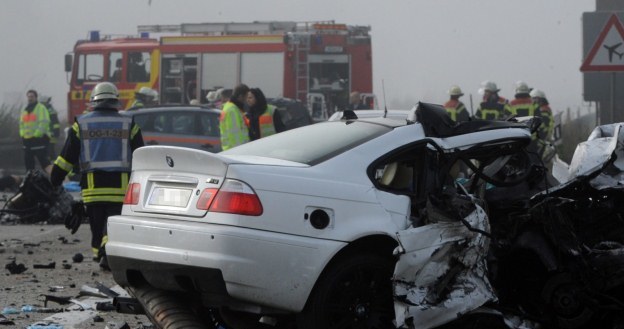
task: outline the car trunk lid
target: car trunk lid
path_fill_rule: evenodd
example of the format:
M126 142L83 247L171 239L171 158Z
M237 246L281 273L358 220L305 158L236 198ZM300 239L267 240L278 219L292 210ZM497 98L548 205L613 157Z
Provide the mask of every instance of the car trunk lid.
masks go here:
M216 193L222 185L226 175L228 164L228 160L216 154L193 149L164 146L148 146L136 150L133 155L133 170L124 206L124 212L145 213L154 213L168 215L182 215L190 217L203 217L208 210L198 206L198 201L206 202L205 189Z

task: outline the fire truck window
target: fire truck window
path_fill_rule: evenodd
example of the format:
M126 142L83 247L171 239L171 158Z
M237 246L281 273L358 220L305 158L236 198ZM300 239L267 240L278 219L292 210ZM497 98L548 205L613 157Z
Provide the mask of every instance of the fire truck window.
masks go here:
M76 81L79 85L86 81L99 81L103 80L104 72L104 56L101 54L88 54L79 56L79 64Z
M148 52L129 52L127 58L127 82L148 82L150 78L150 56Z
M113 82L117 82L121 81L122 74L122 53L118 52L111 52L109 58L109 81Z

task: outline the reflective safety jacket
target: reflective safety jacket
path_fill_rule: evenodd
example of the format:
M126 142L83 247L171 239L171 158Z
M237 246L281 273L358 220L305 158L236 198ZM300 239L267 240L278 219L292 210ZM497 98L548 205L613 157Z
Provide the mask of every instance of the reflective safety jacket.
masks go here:
M249 142L249 135L247 126L245 122L243 111L234 103L229 101L224 104L220 117L220 132L221 144L223 151L239 145Z
M22 110L19 123L19 134L22 139L39 138L49 135L50 127L50 117L47 108L42 103L37 103L32 111L28 112L26 108Z
M143 108L144 107L144 103L140 100L139 99L135 99L126 110L133 109Z
M527 96L528 97L522 97L516 98L510 102L509 107L506 108L505 115L508 116L516 116L520 117L527 116L534 116L538 115L538 105L534 103L531 97Z
M486 120L497 120L501 118L505 112L505 109L509 107L508 102L504 97L499 97L497 102L482 102L476 112L475 115L476 118Z
M57 112L52 105L53 104L49 104L46 106L49 114L50 120L50 132L49 130L50 143L54 144L58 142L58 138L60 135L60 123L58 118L58 114Z
M449 115L453 121L457 122L468 121L470 116L464 104L460 100L451 99L444 104L444 107Z
M53 186L61 185L65 176L78 164L82 173L81 179L82 197L85 204L100 202L122 203L127 188L131 167L131 154L135 149L144 145L139 126L134 123L131 118L122 116L113 108L95 108L94 110L77 118L66 141L63 149L54 163L51 175L51 179Z
M273 119L275 110L276 110L275 106L271 105L267 105L266 111L259 117L260 135L261 138L275 134L276 132Z
M542 123L538 130L538 137L543 140L547 141L551 141L553 137L554 127L554 117L551 109L548 104L542 104L539 108L539 115L542 119Z

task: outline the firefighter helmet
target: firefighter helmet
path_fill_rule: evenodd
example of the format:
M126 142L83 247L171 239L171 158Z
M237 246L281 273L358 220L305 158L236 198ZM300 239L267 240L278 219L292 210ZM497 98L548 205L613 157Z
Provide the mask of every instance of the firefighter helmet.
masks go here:
M462 96L464 95L460 87L456 85L452 85L448 92L450 96Z
M94 102L111 99L114 100L118 100L119 95L118 90L115 85L109 82L101 82L96 85L93 90L91 96L91 101Z
M530 96L533 98L544 98L545 100L546 96L545 93L543 91L536 89L532 89L530 93Z
M499 91L501 89L498 89L496 83L492 81L487 80L482 82L481 87L479 90L480 95L481 94L483 94L487 91L494 93Z
M145 96L152 96L152 89L147 87L141 87L138 92L135 93Z
M522 81L518 81L517 83L516 81L516 88L515 90L516 94L527 94L531 91L527 84L528 83L526 83Z
M40 95L38 101L41 103L47 104L51 102L51 98L52 98L51 96L43 95L41 97Z

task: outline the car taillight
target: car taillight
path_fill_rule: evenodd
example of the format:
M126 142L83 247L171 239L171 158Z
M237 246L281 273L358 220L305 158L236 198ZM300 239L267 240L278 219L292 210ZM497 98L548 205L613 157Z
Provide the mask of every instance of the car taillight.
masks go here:
M213 201L218 189L214 188L208 188L203 190L196 204L196 208L202 210L208 210L210 206Z
M209 207L209 211L246 215L253 216L258 216L262 214L263 210L261 203L258 197L250 186L240 181L227 179L213 197L213 199Z
M141 187L139 183L131 183L128 187L123 202L123 204L127 204L134 205L138 204L139 200L140 192Z

